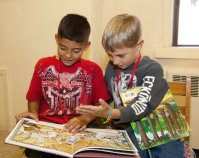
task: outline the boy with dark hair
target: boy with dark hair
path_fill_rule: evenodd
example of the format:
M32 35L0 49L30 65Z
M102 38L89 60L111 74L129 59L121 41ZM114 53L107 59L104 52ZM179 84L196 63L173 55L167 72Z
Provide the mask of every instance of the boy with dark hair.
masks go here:
M26 97L28 101L28 112L24 112L15 116L17 121L24 117L30 117L37 120L61 124L65 124L65 128L69 131L74 132L85 129L89 123L91 123L95 118L95 116L89 115L81 115L77 114L75 109L82 104L94 105L98 104L99 98L103 98L105 100L109 100L109 95L107 91L101 68L95 63L81 58L83 53L90 45L89 39L90 31L90 26L86 18L80 15L74 14L67 14L61 21L58 28L58 32L55 36L57 47L57 55L40 59L36 64L32 79ZM35 151L36 155L26 151L28 157L48 157L46 154ZM53 158L53 155L49 156Z

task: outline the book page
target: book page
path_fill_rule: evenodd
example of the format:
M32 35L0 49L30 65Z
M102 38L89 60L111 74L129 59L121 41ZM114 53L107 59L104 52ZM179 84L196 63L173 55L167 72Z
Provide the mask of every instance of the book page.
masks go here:
M77 152L81 151L90 150L102 151L106 152L110 152L119 154L132 155L136 155L137 151L137 150L132 143L125 130L120 130L102 129L98 129L88 128L84 131L75 135L80 138L78 142L74 144L74 149L78 151Z
M94 150L129 155L137 155L137 150L132 143L125 130L98 129L94 129L88 128L85 130L74 135L71 133L64 130L63 125L58 125L58 124L42 122L42 121L37 122L31 119L24 118L19 121L16 126L9 135L4 142L11 144L20 146L36 150L69 157L73 157L74 154L81 151L90 150Z

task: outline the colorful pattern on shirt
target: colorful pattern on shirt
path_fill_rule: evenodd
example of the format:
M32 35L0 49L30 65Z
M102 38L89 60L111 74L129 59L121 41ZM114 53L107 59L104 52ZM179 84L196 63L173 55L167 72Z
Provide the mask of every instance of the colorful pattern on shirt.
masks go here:
M27 93L26 97L28 101L40 101L39 114L39 119L42 121L53 122L62 124L66 122L77 115L75 111L76 107L81 104L93 105L99 102L99 98L106 100L110 98L106 87L101 68L93 62L86 60L82 59L70 67L65 66L62 61L58 60L54 57L47 57L39 60L36 65L29 89Z

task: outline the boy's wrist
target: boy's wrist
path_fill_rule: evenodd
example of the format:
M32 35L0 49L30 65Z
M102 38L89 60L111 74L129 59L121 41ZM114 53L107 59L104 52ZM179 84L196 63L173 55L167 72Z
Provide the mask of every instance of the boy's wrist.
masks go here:
M110 110L108 112L108 116L110 116L111 117L113 113L113 109L111 107Z
M112 118L113 110L111 107L108 112L108 116L107 119L102 123L104 124L108 123Z
M96 117L91 115L81 115L77 116L78 118L85 122L89 123L93 121L93 119L94 121Z

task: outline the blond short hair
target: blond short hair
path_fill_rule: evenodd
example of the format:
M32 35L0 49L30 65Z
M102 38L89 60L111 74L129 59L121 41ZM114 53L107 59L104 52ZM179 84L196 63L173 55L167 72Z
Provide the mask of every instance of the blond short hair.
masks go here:
M114 17L110 20L105 28L102 39L102 44L106 52L113 52L117 49L126 48L130 48L134 46L138 43L139 39L141 39L142 31L140 20L135 16L126 14L122 14Z

